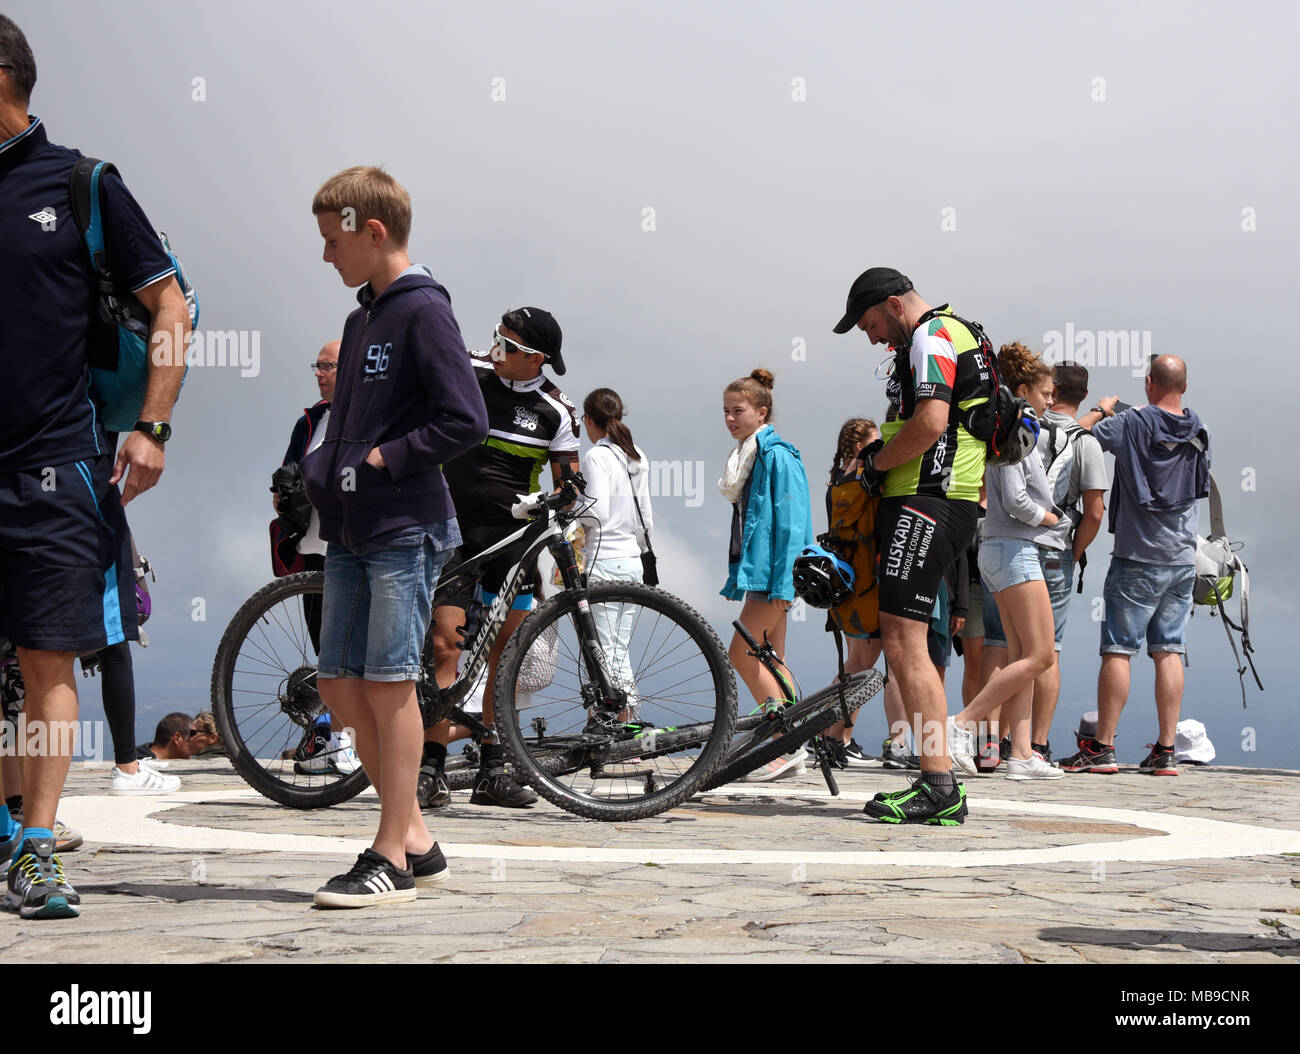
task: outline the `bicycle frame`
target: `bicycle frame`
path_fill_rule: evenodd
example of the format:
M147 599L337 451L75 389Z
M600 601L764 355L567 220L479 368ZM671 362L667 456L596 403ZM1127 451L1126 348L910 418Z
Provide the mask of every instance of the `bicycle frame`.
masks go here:
M503 589L484 613L482 623L474 640L461 644L469 659L450 687L438 688L431 669L424 670L425 690L438 712L449 708L458 722L466 724L480 734L487 734L491 730L459 707L479 679L490 658L491 651L522 588L535 571L541 550L547 548L555 560L566 589L586 593L585 578L578 569L572 543L565 537L567 524L561 522L560 511L547 504L553 497L541 503L535 519L501 541L464 561L451 571L449 581L465 574L465 568L522 540L525 546L519 561L511 571ZM585 595L578 604L578 624L584 659L593 687L600 695L591 702L615 713L626 704L626 693L614 683Z

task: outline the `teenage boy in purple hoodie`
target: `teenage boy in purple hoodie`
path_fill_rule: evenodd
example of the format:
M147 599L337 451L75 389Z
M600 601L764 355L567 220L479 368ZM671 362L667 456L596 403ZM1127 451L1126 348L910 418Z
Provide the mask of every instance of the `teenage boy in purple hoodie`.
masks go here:
M323 183L311 204L325 245L323 259L336 267L346 287L359 288L359 307L344 324L330 424L322 445L302 461L308 498L320 515L320 535L327 543L318 684L323 704L354 734L355 749L382 802L377 835L349 872L333 878L314 894L317 907L350 907L416 899L416 886L442 883L450 873L415 801L423 728L415 687L438 574L461 539L441 465L485 438L487 414L447 293L426 268L412 264L406 252L411 216L410 196L392 177L378 168L355 166Z

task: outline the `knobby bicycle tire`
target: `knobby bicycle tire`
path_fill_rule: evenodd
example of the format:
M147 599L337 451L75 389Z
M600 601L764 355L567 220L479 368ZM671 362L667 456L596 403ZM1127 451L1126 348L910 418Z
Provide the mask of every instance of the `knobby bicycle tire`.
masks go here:
M740 779L756 769L797 748L841 719L843 715L839 710L839 686L837 681L791 707L787 717L792 726L778 738L765 738L755 745L751 740L745 743L734 753L729 754L715 772L702 783L701 791L707 792ZM850 712L859 709L883 688L883 678L876 670L868 670L850 675L844 691Z
M315 687L316 657L302 610L302 597L323 593L323 572L309 572L280 577L257 591L240 607L227 626L216 653L211 682L211 706L225 749L236 771L256 791L281 804L302 809L324 808L353 798L370 784L362 768L350 774L294 772L295 760L282 758L282 754L301 745L322 708Z
M499 665L494 697L497 732L512 758L516 775L552 803L579 816L606 821L632 820L653 816L687 799L724 757L735 721L736 679L716 634L700 615L673 594L637 583L611 582L592 586L584 595L567 590L541 603L510 638ZM602 639L602 651L616 683L629 691L628 720L635 718L648 730L619 740L586 731L591 678L582 651L577 615L583 600L588 602ZM557 669L551 685L528 696L515 691L523 661L534 641L552 624L557 628ZM571 737L586 748L581 768L562 773L548 772L538 757L555 737Z

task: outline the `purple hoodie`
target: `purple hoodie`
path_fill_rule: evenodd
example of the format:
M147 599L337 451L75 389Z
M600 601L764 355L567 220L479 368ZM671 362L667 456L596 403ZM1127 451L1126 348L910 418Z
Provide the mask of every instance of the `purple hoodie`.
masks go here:
M445 289L429 275L406 273L374 298L367 283L357 295L362 306L350 315L344 327L332 410L324 443L302 461L302 470L308 496L320 515L320 533L325 540L352 547L399 529L451 519L455 512L440 465L482 441L487 432L487 418L480 390ZM368 452L378 445L387 466L380 470L364 462Z

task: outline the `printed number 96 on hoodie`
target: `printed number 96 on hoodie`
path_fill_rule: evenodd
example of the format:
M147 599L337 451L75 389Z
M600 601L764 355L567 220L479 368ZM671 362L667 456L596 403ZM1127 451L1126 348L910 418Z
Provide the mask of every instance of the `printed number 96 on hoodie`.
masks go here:
M370 345L367 351L367 361L364 373L370 375L383 373L387 371L389 363L389 357L392 347L391 342L383 345L374 344Z

